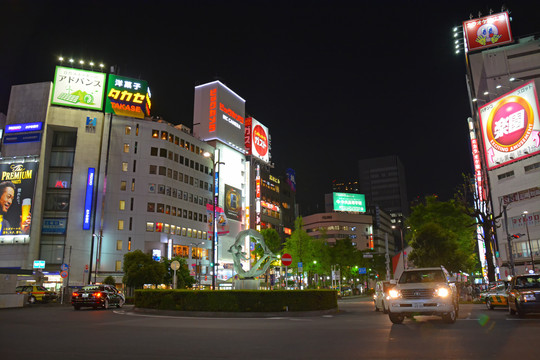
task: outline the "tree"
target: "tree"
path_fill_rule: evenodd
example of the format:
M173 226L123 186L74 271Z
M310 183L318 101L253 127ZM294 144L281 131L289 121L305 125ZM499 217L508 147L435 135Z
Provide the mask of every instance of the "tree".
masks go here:
M298 263L301 262L303 266L303 270L308 272L316 270L316 265L314 262L316 258L314 251L313 240L303 228L303 221L302 217L298 217L295 221L295 229L291 235L286 241L284 251L285 253L289 253L292 257L292 262L291 266L294 268L298 268Z
M116 285L116 281L115 281L114 277L109 275L110 276L108 276L104 279L102 283L104 284L111 285L115 286Z
M463 182L456 192L455 197L456 201L462 204L465 214L469 216L472 220L472 226L478 226L482 229L481 234L485 243L486 255L487 274L489 282L496 281L494 258L494 254L496 250L495 240L496 234L497 221L502 217L502 212L495 216L492 211L492 207L490 202L479 198L478 193L475 188L475 181L472 176L463 174ZM490 190L486 186L485 191ZM486 193L486 198L489 196Z
M135 288L142 288L146 284L158 285L163 283L165 272L165 268L162 263L153 260L151 254L146 254L139 250L138 250L124 254L123 272L124 271L123 281L127 286Z
M192 288L196 281L194 277L190 275L189 267L185 259L181 257L177 256L170 259L164 259L162 263L165 269L164 282L166 284L173 284L174 270L171 269L171 265L172 261L177 261L181 264L179 268L176 272L177 280L177 288L179 289Z
M425 202L413 207L411 215L407 221L407 225L412 229L407 235L413 250L409 255L409 259L419 266L429 263L435 265L435 261L453 271L465 271L470 272L475 269L477 262L475 251L475 229L471 227L471 218L466 213L462 204L454 200L443 202L433 196L425 197Z

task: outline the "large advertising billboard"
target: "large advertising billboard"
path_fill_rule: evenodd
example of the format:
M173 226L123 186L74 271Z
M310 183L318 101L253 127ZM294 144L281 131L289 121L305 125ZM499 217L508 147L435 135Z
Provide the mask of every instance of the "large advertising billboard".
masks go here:
M151 93L146 81L124 77L112 74L110 74L108 80L107 92L105 110L106 113L112 113L121 116L128 116L142 119L146 116L150 116L151 102Z
M58 105L88 109L101 111L103 107L103 100L105 85L106 74L102 73L72 68L57 66L54 81L53 93L51 103L54 105Z
M242 194L241 190L231 186L225 184L225 213L228 219L234 220L241 221L242 215Z
M333 203L334 211L355 212L366 212L365 195L361 194L351 193L337 193L333 192Z
M269 135L268 128L252 117L247 117L245 123L245 146L247 153L252 155L268 163L270 159L269 144Z
M530 81L524 85L479 108L482 133L484 142L486 162L488 169L493 169L518 160L540 153L540 128L538 100L534 81Z
M240 97L220 82L214 82L195 87L194 112L194 118L193 127L194 135L204 141L217 139L235 149L245 154L244 130L245 124L245 100Z
M34 197L35 181L37 174L38 166L38 162L10 162L0 164L0 227L0 236L13 235L28 235L30 232L32 207Z
M467 51L480 50L491 47L505 44L513 42L510 26L508 11L480 18L468 20L463 22L463 28L466 45Z

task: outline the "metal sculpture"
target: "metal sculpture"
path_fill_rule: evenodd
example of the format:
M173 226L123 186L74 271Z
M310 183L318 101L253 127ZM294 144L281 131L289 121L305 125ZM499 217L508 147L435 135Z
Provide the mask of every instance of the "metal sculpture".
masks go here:
M267 246L262 235L257 230L252 229L242 231L237 234L235 243L228 250L232 255L235 271L240 279L252 279L265 273L273 260L277 260L278 258ZM250 260L249 254L242 252L242 244L246 235L256 239L256 242L260 244L264 252L262 257L255 263L251 269L247 271L242 268L241 260ZM265 260L269 260L260 269L259 268Z

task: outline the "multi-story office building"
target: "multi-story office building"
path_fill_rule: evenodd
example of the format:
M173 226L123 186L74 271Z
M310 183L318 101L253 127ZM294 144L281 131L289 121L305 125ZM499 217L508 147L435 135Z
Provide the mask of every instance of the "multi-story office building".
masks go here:
M531 261L533 257L538 270L540 261L540 200L540 128L537 89L540 84L540 38L536 35L512 39L507 13L492 14L484 18L465 21L463 27L467 51L469 93L471 102L472 116L469 120L476 183L480 206L496 216L503 215L496 230L496 241L486 243L495 258L495 266L501 268L497 277L504 278L511 274L511 262L515 264L515 274L532 270ZM480 26L490 27L489 33L496 31L494 39L481 43L477 41L477 31ZM485 241L480 237L481 249Z
M184 125L173 126L165 121L105 114L101 111L50 104L54 94L52 82L13 86L7 118L6 129L23 129L23 132L4 138L2 163L29 168L29 164L36 163L35 189L31 203L31 231L28 235L3 233L0 243L0 267L31 269L35 260L44 260L48 281L60 284L64 281L59 275L62 264L68 264L69 285L78 285L93 281L99 281L111 274L121 284L123 255L128 252L137 249L153 253L155 257L177 255L185 257L194 271L207 274L209 243L206 239L208 230L206 204L212 201L212 162L202 155L206 151L213 152L213 147L192 136Z
M378 206L391 215L393 223L402 223L404 217L407 217L409 213L409 207L407 197L405 171L401 162L397 156L386 156L377 158L363 159L359 161L359 192L365 195L367 206Z

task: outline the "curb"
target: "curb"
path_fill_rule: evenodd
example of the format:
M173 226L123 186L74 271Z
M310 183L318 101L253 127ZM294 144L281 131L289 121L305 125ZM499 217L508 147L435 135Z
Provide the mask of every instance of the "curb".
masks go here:
M269 318L282 317L280 318L289 317L310 317L328 315L336 315L340 313L338 308L326 310L312 311L301 311L279 312L216 312L194 311L165 310L161 310L145 308L140 308L134 307L130 312L152 315L174 316L181 317L196 317L219 318Z

